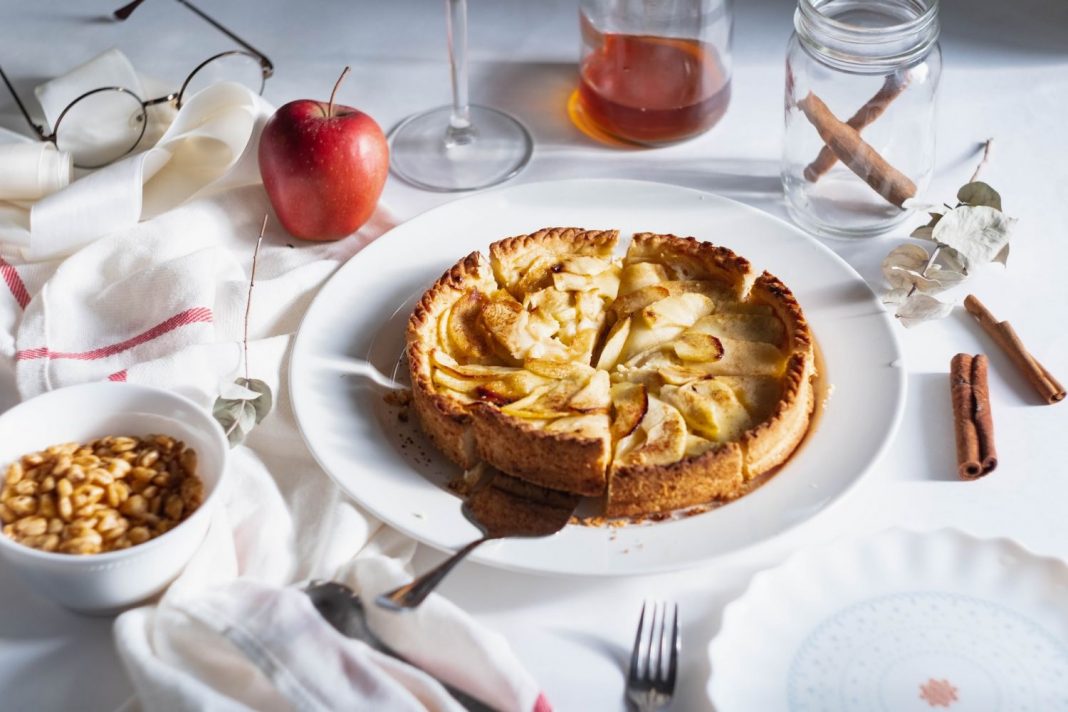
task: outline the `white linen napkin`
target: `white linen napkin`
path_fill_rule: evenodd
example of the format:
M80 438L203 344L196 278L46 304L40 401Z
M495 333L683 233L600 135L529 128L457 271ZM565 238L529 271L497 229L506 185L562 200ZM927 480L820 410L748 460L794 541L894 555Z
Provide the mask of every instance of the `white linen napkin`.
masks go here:
M71 180L72 172L71 154L57 150L50 142L13 141L0 143L0 201L34 201L51 194L67 186Z
M97 238L135 225L138 221L154 217L193 198L216 191L260 182L255 151L260 130L274 109L253 91L237 83L213 84L187 101L157 142L152 128L168 123L171 117L166 106L151 107L150 127L139 146L148 148L87 174L65 188L32 204L28 217L17 214L22 207L6 203L0 218L0 242L21 248L25 256L35 261L69 254ZM37 88L37 94L51 126L65 106L81 93L103 86L127 87L145 99L142 81L119 50L110 50L68 73Z
M43 83L35 88L35 95L44 112L49 127L55 127L61 113L72 101L86 92L103 87L118 87L130 90L143 99L147 99L141 80L128 58L120 50L113 48L103 52L60 76Z

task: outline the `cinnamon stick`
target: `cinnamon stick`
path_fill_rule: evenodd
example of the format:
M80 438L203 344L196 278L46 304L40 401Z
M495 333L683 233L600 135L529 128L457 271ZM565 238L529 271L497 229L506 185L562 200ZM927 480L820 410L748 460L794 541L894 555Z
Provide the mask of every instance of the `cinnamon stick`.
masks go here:
M806 97L798 102L798 106L816 129L824 143L834 154L841 161L891 204L902 208L903 201L916 195L916 186L910 179L891 165L871 146L863 140L857 130L837 118L820 98L810 92Z
M998 321L988 309L973 295L968 295L964 301L965 309L976 318L983 329L1001 348L1034 388L1045 404L1054 404L1065 399L1066 392L1064 387L1026 348L1008 321Z
M958 472L961 479L970 480L982 476L982 464L980 456L979 439L975 421L972 417L974 398L971 380L973 357L966 354L957 354L951 361L950 378Z
M881 88L862 106L845 123L859 133L882 115L886 109L904 90L907 85L907 75L895 74L887 76ZM832 168L838 159L834 152L829 147L825 145L814 160L804 170L804 177L811 182L815 182Z
M972 359L971 384L973 399L973 418L977 434L982 476L996 468L998 460L994 438L994 433L992 415L989 398L988 375L988 359L985 355L979 354Z

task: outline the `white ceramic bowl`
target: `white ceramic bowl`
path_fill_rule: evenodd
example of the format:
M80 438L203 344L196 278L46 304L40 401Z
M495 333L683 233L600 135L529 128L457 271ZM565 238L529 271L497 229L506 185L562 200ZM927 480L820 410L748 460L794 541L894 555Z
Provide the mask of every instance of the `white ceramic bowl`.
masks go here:
M175 528L140 545L113 552L82 556L44 552L19 544L0 533L0 555L34 591L66 607L83 612L104 614L121 610L159 593L179 574L205 536L214 506L221 498L229 448L221 428L208 412L184 397L159 389L126 383L102 382L57 389L24 402L0 415L0 484L9 464L24 454L65 442L84 442L107 435L146 435L159 432L182 440L198 454L198 475L204 483L205 498L201 506Z

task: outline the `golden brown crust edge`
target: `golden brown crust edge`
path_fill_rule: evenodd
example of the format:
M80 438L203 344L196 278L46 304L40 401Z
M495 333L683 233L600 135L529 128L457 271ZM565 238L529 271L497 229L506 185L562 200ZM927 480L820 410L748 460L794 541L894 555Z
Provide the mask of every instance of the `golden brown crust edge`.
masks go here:
M568 433L549 432L532 426L519 419L506 415L493 405L475 402L470 410L473 421L475 446L480 459L506 473L544 487L591 496L601 496L605 490L605 475L610 453L610 443L606 433L603 439L582 438Z
M785 462L804 438L807 433L815 403L813 380L816 376L815 353L810 329L801 309L791 291L775 275L765 272L754 283L753 297L771 306L785 325L788 355L783 377L783 395L777 407L770 417L747 432L742 440L746 450L746 477L751 479Z
M734 499L744 493L743 450L739 443L731 442L698 455L668 465L648 466L612 467L609 475L605 511L606 516L612 517L637 515L654 512L664 512L714 501Z
M561 256L582 255L604 257L609 257L614 252L619 236L618 230L590 230L573 227L548 227L532 233L503 239L491 244L489 250L491 263L495 276L502 287L512 290L518 277L514 272L513 263L522 262L529 252L549 253Z
M619 230L591 230L573 227L547 227L528 234L515 236L503 239L491 244L489 249L491 262L504 261L516 258L533 249L568 255L607 255L613 252L618 241Z
M439 318L467 289L480 286L488 291L496 288L488 263L480 253L473 252L446 271L422 297L413 311L407 326L407 354L412 385L413 408L423 429L448 458L466 470L478 463L471 431L471 418L461 403L455 399L438 394L433 384L430 355L426 345L436 343L435 329Z
M628 249L627 260L655 260L665 262L681 262L690 268L685 279L711 279L727 283L733 287L738 298L742 299L747 295L752 284L754 275L749 261L725 247L698 240L693 237L680 237L672 234L636 233Z

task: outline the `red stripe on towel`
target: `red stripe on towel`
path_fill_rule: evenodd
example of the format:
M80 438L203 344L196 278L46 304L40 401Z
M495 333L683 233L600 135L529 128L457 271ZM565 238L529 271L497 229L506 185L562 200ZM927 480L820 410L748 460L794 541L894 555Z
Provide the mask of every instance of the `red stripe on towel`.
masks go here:
M45 347L20 350L15 355L15 360L29 360L43 358L56 359L95 360L110 357L145 343L183 326L196 323L211 323L213 318L211 309L204 307L194 307L175 315L144 332L122 342L84 352L54 352Z
M107 380L115 382L127 382L127 369L123 369L108 376Z
M29 293L24 283L18 273L15 267L0 257L0 275L6 283L13 296L21 308L25 309L31 298Z
M553 708L546 697L544 693L540 693L536 701L532 712L553 712Z

